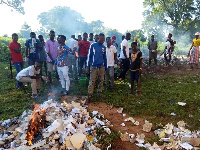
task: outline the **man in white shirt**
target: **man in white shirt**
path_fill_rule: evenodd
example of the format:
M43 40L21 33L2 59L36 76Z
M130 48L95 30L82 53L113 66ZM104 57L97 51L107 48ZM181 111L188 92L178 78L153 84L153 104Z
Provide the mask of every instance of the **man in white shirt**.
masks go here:
M32 91L32 98L36 98L38 97L37 92L38 89L39 91L41 78L40 72L41 64L38 62L36 62L35 65L30 66L22 70L17 74L16 79L20 82L31 83Z
M77 58L75 54L76 51L78 51L77 46L78 48L78 42L75 38L75 34L74 36L73 34L69 40L67 40L66 44L70 49L70 51L68 53L68 61L69 73L71 74L71 78L77 78L77 67L76 62ZM73 70L72 68L73 65Z
M109 85L109 75L111 79L111 89L115 88L114 87L114 64L117 64L117 50L115 46L111 45L111 39L112 38L108 37L106 39L107 44L106 51L107 63L109 74L106 74L105 77L106 88L108 89Z
M122 41L121 46L120 58L122 62L123 69L118 78L121 79L125 79L126 72L129 70L129 63L130 65L129 58L129 42L127 42L131 39L131 35L130 33L126 33L126 36L124 40Z
M89 39L90 45L94 43L93 35L94 37L93 33L90 33L89 35Z

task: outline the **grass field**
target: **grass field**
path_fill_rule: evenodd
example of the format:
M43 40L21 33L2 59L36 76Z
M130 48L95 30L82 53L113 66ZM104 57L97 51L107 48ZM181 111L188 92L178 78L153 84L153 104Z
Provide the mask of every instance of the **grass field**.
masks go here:
M182 72L184 73L176 75L162 74L158 75L152 74L148 74L142 75L142 81L141 96L137 97L133 95L128 95L127 93L129 90L129 80L121 82L116 81L116 87L114 92L108 90L103 92L103 96L104 98L100 100L95 96L95 101L102 101L114 106L119 107L123 107L127 113L133 116L140 116L154 123L155 126L160 123L164 124L170 122L175 123L181 120L187 122L189 129L194 130L199 129L200 109L200 80L199 76L195 73L186 73ZM16 91L16 80L7 78L10 71L4 68L9 66L9 64L1 63L0 68L0 120L3 120L17 116L19 116L24 110L32 108L32 102L41 102L47 100L47 96L49 92L51 92L46 84L41 85L42 89L40 94L42 97L37 100L33 100L30 98L31 94L25 94L24 91ZM80 86L78 81L72 81L70 89L70 95L87 95L87 86ZM184 106L180 106L176 103L180 102L178 101L188 103ZM31 93L30 87L27 87L26 91ZM16 74L13 67L14 77ZM175 113L175 116L170 115L171 113Z

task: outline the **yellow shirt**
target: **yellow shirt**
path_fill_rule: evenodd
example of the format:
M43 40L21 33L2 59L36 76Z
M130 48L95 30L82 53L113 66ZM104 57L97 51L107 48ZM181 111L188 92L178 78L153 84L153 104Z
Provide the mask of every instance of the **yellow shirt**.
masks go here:
M193 45L196 46L200 46L200 38L198 39L194 38L196 39L193 39Z

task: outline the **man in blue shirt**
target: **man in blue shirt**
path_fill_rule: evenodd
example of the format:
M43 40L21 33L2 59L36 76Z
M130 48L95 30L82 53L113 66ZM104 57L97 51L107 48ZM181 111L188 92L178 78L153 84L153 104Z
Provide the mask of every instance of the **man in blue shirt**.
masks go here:
M102 33L100 33L98 42L92 44L89 49L86 64L86 71L89 75L89 66L91 67L90 70L91 70L90 75L90 79L88 89L88 98L86 102L86 104L89 103L93 94L95 84L97 77L99 77L98 84L98 96L102 96L101 95L103 89L104 75L106 69L106 74L108 74L107 67L106 51L106 47L103 44L105 40L105 35Z
M31 39L28 39L25 44L26 48L26 57L28 57L28 66L34 65L37 60L38 62L39 57L38 52L39 54L39 50L42 50L42 46L40 41L37 39L36 38L36 34L33 32L31 32L30 35Z

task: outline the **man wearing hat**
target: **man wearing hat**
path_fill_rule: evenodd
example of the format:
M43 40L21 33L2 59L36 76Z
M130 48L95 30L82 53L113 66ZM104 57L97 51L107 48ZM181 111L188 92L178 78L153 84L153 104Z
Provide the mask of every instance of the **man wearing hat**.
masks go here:
M152 34L151 39L148 43L149 55L149 67L151 64L151 60L154 59L154 62L156 66L157 64L157 41L154 40L154 34L153 36Z
M137 50L140 51L140 43L138 42L138 38L136 37L134 37L134 42L138 43L137 44Z

